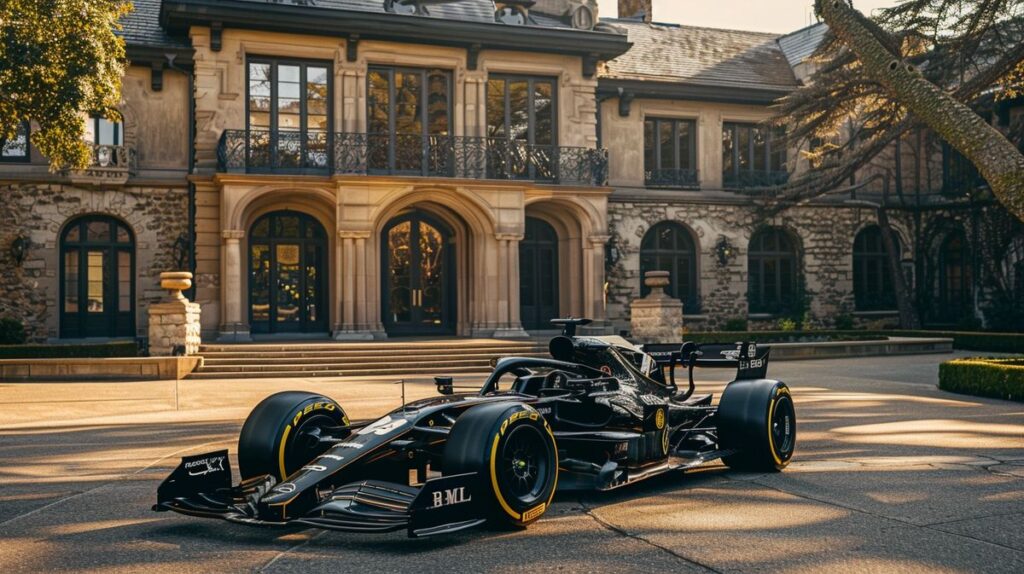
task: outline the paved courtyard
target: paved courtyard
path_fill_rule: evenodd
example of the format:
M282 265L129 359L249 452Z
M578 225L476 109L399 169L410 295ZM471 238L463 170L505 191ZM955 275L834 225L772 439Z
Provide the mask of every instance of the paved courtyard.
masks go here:
M582 571L725 571L1024 572L1024 404L954 395L935 389L937 365L949 355L775 363L769 372L792 386L798 407L798 452L789 470L778 474L739 474L717 465L699 471L665 476L604 495L563 493L542 520L525 532L476 531L425 540L407 540L403 534L357 535L301 529L265 530L150 511L157 485L183 455L226 447L232 450L247 411L266 394L288 388L322 391L338 399L354 418L370 418L398 405L400 389L389 380L315 379L74 384L0 384L0 572L68 570L154 572L233 571L301 572ZM407 384L408 398L433 394L433 385L426 379ZM702 387L720 392L724 377Z

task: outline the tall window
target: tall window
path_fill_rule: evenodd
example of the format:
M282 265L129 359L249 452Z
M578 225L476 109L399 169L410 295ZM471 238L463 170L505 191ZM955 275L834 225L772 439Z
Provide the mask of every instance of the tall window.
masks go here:
M448 137L451 133L451 74L448 70L371 67L369 71L367 105L369 169L403 173L416 173L442 171L447 167L449 150Z
M330 124L330 64L279 60L251 59L248 64L248 165L255 168L320 169L329 167L328 143Z
M109 216L84 216L67 225L61 237L60 251L62 260L61 273L61 336L74 338L134 336L134 262L135 242L131 231L121 222Z
M652 227L644 236L641 243L640 261L641 281L641 295L646 296L650 290L644 283L643 278L647 271L666 271L670 272L669 283L666 293L682 301L687 312L693 312L699 310L699 303L697 283L697 251L692 236L681 225L671 222L662 222Z
M965 317L971 311L972 285L972 273L971 264L966 237L962 231L957 230L948 234L942 241L939 252L938 303L938 319L948 322L956 322Z
M488 145L488 167L492 177L504 178L509 176L530 179L555 180L555 147L557 143L557 106L556 80L552 78L519 77L491 75L488 80L486 108Z
M853 261L855 305L857 310L887 310L896 308L895 290L892 272L884 242L881 227L874 225L863 229L856 236L853 249ZM894 236L893 240L898 252L899 247L898 238Z
M30 127L28 122L22 122L18 127L14 136L8 139L0 136L0 161L11 162L24 162L29 161L30 157L29 137L30 133Z
M786 151L784 139L784 129L780 127L767 127L757 124L736 123L726 122L723 126L722 144L723 154L722 161L724 186L734 188L780 185L786 182L789 176L786 170Z
M787 233L781 229L767 226L755 233L750 240L748 259L748 297L750 313L783 313L793 310L798 303L798 257L795 243Z
M89 118L86 123L85 140L96 145L123 145L123 131L121 122L113 122L105 117L96 115Z
M644 148L646 185L660 187L695 187L699 185L696 167L696 122L692 120L650 118L645 120L645 144Z
M946 194L964 194L985 183L979 171L968 159L946 142L942 142L942 192Z

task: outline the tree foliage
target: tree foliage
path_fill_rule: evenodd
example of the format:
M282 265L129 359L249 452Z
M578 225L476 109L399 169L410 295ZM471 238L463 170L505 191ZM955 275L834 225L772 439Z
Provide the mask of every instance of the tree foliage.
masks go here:
M50 160L51 169L87 167L92 153L83 140L85 125L83 114L98 113L117 121L116 107L121 99L121 82L126 66L124 42L115 32L120 29L119 20L132 9L128 0L0 0L0 137L12 138L23 121L33 121L31 144Z
M831 28L812 60L818 69L806 86L780 101L778 114L789 121L793 141L820 143L806 154L814 169L794 180L782 197L784 203L803 201L843 185L849 178L910 129L924 124L944 137L986 175L997 197L1020 218L1024 218L1024 173L1006 169L1007 159L1012 166L1023 163L1019 152L1009 155L1006 137L1019 142L1021 126L1003 126L1004 134L986 126L964 110L986 111L999 99L1019 96L1024 82L1024 0L905 0L872 20L853 10L845 0L817 0L816 7ZM1003 154L1002 161L993 161L994 149ZM998 175L993 168L1002 166Z

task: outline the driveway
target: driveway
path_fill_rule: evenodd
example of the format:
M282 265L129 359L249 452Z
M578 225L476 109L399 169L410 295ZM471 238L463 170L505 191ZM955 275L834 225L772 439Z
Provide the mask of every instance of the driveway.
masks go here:
M401 534L359 535L301 529L259 529L150 511L157 486L183 455L234 446L247 411L266 394L286 388L320 391L337 398L353 418L372 418L399 404L402 388L389 380L316 379L108 383L0 384L0 572L80 570L84 571L179 572L217 571L318 572L584 571L588 572L729 571L1024 572L1024 404L954 395L936 389L937 365L949 354L779 363L771 365L770 376L788 381L794 393L798 418L798 453L785 473L743 475L716 465L683 474L675 473L610 493L560 494L544 518L525 532L477 531L413 541ZM405 391L408 399L434 394L430 380L408 380ZM699 390L720 392L724 377L699 385Z

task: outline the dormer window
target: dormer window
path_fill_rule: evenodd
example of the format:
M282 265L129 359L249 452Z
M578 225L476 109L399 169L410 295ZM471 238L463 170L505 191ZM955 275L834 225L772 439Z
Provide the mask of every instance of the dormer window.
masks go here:
M524 25L528 22L525 10L521 6L513 5L504 5L498 4L495 15L496 22L508 25Z
M427 8L421 4L418 0L384 0L384 7L386 12L405 15L428 15Z

